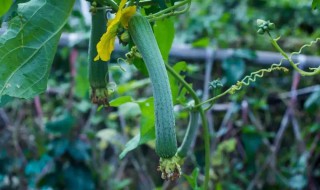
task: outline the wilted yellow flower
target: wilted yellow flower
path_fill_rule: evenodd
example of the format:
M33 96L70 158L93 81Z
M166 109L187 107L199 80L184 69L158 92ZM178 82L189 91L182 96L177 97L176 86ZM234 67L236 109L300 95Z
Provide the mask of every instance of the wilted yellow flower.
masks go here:
M121 0L118 11L116 14L115 18L112 19L108 21L107 25L107 29L106 33L104 33L96 47L97 49L98 55L95 57L94 61L96 61L100 59L104 61L106 61L110 60L110 56L112 52L114 49L114 45L115 39L117 35L117 31L120 24L125 28L127 28L129 19L135 14L136 10L136 6L132 6L124 8L125 4L128 0Z

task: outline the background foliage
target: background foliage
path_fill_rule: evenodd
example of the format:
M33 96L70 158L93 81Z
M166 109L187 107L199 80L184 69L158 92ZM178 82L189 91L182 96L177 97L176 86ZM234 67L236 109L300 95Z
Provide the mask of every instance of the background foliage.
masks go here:
M29 83L28 76L35 72L23 64L26 56L17 56L13 50L10 56L0 58L0 65L4 59L15 59L11 63L20 63L22 69L10 76L0 75L1 99L0 120L0 189L154 189L197 189L203 181L204 158L203 133L201 127L194 147L183 168L184 175L176 182L162 181L157 170L158 158L154 152L153 108L151 94L150 81L131 64L123 63L117 64L118 52L114 53L110 69L112 81L117 85L117 90L112 96L111 107L99 109L91 104L89 98L89 85L87 81L87 51L84 41L88 38L90 25L82 1L76 1L72 11L72 1L57 1L56 7L64 8L63 19L59 20L50 7L40 6L44 1L29 1L41 10L38 17L47 18L43 26L47 26L55 34L76 32L81 34L81 39L59 47L56 53L49 51L58 45L59 35L50 37L41 34L41 28L23 24L25 19L17 16L17 3L28 1L16 0L9 11L1 19L5 28L12 23L12 32L0 36L0 48L33 47L26 50L26 55L33 55L40 51L47 51L48 57L36 56L31 58L37 63L40 59L45 62L38 73L40 78L44 74L49 76L47 91L29 100L13 99L7 95L29 98L37 93L28 88L29 84L21 84L22 95L5 87L8 81ZM211 187L217 189L320 189L320 150L318 145L320 138L320 97L319 76L304 78L295 73L285 74L275 72L266 76L233 95L220 99L207 114L211 133ZM194 0L188 13L171 19L157 22L153 28L164 58L168 57L172 39L177 44L187 43L194 47L213 50L217 48L234 48L238 49L233 55L220 62L215 61L212 67L211 80L220 78L223 84L222 88L206 91L208 84L204 84L206 67L202 60L185 61L168 59L176 71L182 74L200 95L209 97L222 91L251 72L263 68L253 62L256 50L274 50L266 37L257 35L255 23L258 18L272 21L277 25L276 35L281 37L280 44L288 51L296 51L298 47L320 36L320 11L311 9L319 6L319 1L301 0L238 1L232 0ZM178 142L181 142L188 122L188 111L175 106ZM179 84L172 77L170 81L173 91L175 104L189 104L188 94L179 88ZM9 42L7 35L18 36L22 34L22 25L38 39L37 43L31 40L23 42L22 47L20 38ZM305 50L305 54L320 55L319 44ZM37 92L46 89L45 81L41 80L41 87L34 86ZM160 0L158 10L166 5ZM51 66L50 55L53 60L51 72L46 68ZM0 68L12 68L8 64ZM27 8L22 11L32 11Z

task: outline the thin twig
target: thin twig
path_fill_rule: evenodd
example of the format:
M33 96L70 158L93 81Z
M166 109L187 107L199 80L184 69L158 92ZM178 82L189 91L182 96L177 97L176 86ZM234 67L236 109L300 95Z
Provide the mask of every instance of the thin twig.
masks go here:
M227 126L228 122L229 122L231 117L232 117L236 110L235 109L236 104L235 103L231 103L231 105L227 111L223 119L220 127L217 133L219 133L224 130L225 130L225 129Z
M43 113L41 103L40 97L39 96L35 96L34 101L35 108L37 116L38 121L40 128L41 132L42 131L44 127L43 118Z
M288 126L288 125L290 114L289 110L286 110L285 114L281 122L280 127L277 133L274 141L274 146L276 152L279 148L282 140L283 135L285 131Z
M253 112L249 109L249 112L248 113L250 121L255 125L260 132L261 132L265 131L263 129L265 128L262 124L260 120L255 116ZM267 138L264 138L262 139L264 144L268 147L270 151L272 150L272 146L270 142Z
M276 166L276 160L277 156L276 155L283 137L283 135L285 131L288 126L289 119L290 115L290 113L289 109L287 109L283 118L282 119L280 127L276 135L272 149L271 158L272 156L271 164L271 168L275 170Z
M241 113L243 124L244 125L246 125L248 122L248 101L244 99L241 103L241 109L242 113Z
M305 151L305 144L302 138L300 127L298 122L296 118L297 117L293 117L291 118L292 120L292 125L295 137L297 141L298 145L298 149L300 153L306 152Z
M213 49L209 48L207 48L206 51L205 71L204 81L203 94L202 101L203 101L209 98L209 83L210 83L212 79L211 78L212 69L214 64L214 53ZM215 133L214 128L213 117L211 111L207 111L206 114L210 136L213 137ZM214 139L212 137L212 141L211 144L212 144Z
M305 87L307 88L302 88L298 90L296 90L296 96L299 96L312 93L316 91L319 91L320 89L320 85L312 85L314 86ZM279 94L279 96L281 99L290 98L292 97L292 92L290 91L291 92L286 92Z
M1 124L0 122L0 131L2 128L1 127L6 128L9 123L9 118L5 112L4 109L0 108L0 117L3 122Z
M298 143L298 147L301 154L302 153L305 151L305 147L304 143L302 139L301 131L297 119L296 119L294 110L296 106L297 102L297 91L299 83L301 78L300 74L296 71L294 71L293 76L293 80L291 92L291 96L290 103L291 103L289 107L291 114L291 121L295 137ZM304 65L299 65L302 66Z
M88 116L86 121L82 130L83 132L88 131L91 125L91 119L95 114L97 110L97 105L95 104L93 104L90 110L89 116Z
M255 186L259 179L261 175L270 163L271 161L271 157L268 157L262 166L263 167L259 167L259 171L257 172L256 173L256 174L253 179L250 183L247 188L247 190L251 190L254 189Z
M138 156L136 157L133 157L132 155L131 159L130 159L139 177L141 182L141 186L145 188L146 189L153 189L155 188L155 184L154 184L152 179L151 179L149 174L147 173L145 163L144 157L141 152L142 151L136 151L136 152ZM144 160L137 160L139 159L143 159ZM135 158L139 158L137 159Z
M124 177L124 172L128 162L128 157L125 157L120 163L120 164L117 168L117 173L115 174L115 178L120 180L118 181L121 181L121 178Z
M76 62L78 55L78 49L77 51L74 47L71 51L69 58L70 71L71 77L70 88L68 102L67 106L67 110L71 110L73 106L73 102L74 92L75 85L76 69Z

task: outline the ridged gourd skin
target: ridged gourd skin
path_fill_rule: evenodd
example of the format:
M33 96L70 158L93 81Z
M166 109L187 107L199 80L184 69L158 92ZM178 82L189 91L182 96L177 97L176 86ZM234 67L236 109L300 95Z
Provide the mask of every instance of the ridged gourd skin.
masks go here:
M159 49L150 24L146 18L141 15L137 13L138 14L133 15L129 21L128 26L129 33L134 43L142 56L147 68L152 85L153 91L155 109L155 113L156 139L156 153L162 158L169 158L173 157L176 153L177 149L177 143L175 129L175 121L173 107L172 98L169 81L167 73L163 59Z
M89 45L89 79L90 85L93 91L97 89L107 89L108 79L108 62L102 61L103 60L94 61L94 59L98 53L97 54L96 46L98 42L99 42L101 37L106 31L106 24L105 11L103 10L95 10L97 11L90 14L92 14L92 18L91 33Z
M182 143L178 150L177 155L182 158L185 158L187 155L192 143L194 140L197 133L196 132L198 128L199 125L198 124L200 114L199 113L197 110L192 110L191 112L190 110L189 122L185 137L184 138Z

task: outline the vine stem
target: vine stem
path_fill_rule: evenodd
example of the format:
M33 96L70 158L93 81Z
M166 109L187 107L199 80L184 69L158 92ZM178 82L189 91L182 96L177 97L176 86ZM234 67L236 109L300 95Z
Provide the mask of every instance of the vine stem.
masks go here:
M284 72L288 72L288 69L284 67L280 67L281 63L277 64L273 64L270 68L266 69L261 69L250 74L246 76L240 81L230 87L225 91L222 93L207 100L195 105L194 108L198 108L207 103L211 103L209 106L204 109L204 111L208 111L214 104L214 101L223 96L227 94L232 94L239 90L244 86L248 86L251 82L255 82L257 78L262 78L264 75L264 73L268 73L273 71L276 70L281 70Z
M212 106L214 101L227 94L233 89L232 85L231 87L222 93L207 100L200 103L200 102L193 107L197 109L198 109L198 108L207 103L211 103L210 106L209 106L203 110L208 111Z
M104 0L96 0L96 2L97 2L101 5L105 5L106 4L112 8L112 10L117 11L118 11L119 8L116 2L112 0L105 0L105 2L104 4Z
M298 64L295 64L291 58L291 57L288 56L278 44L277 41L277 39L273 39L270 33L271 32L267 32L267 33L271 40L270 40L272 44L280 53L286 60L288 60L291 66L302 75L305 76L312 76L320 73L320 69L319 68L314 70L313 72L308 72L301 69L296 65Z
M187 12L189 10L191 2L191 0L186 0L177 4L160 11L154 14L147 16L147 18L150 22L165 18L166 17L181 14ZM186 4L188 4L188 5L184 10L175 12L170 12L168 11L173 11L177 8L181 7L182 6Z
M200 106L199 105L196 109L199 111L203 127L204 131L204 135L205 153L205 172L204 189L208 189L209 183L210 162L210 140L209 129L207 123L206 116L205 118L205 113L202 107ZM190 94L194 100L196 105L198 105L200 104L200 100L193 89L168 63L165 63L167 70L171 75L183 85Z

